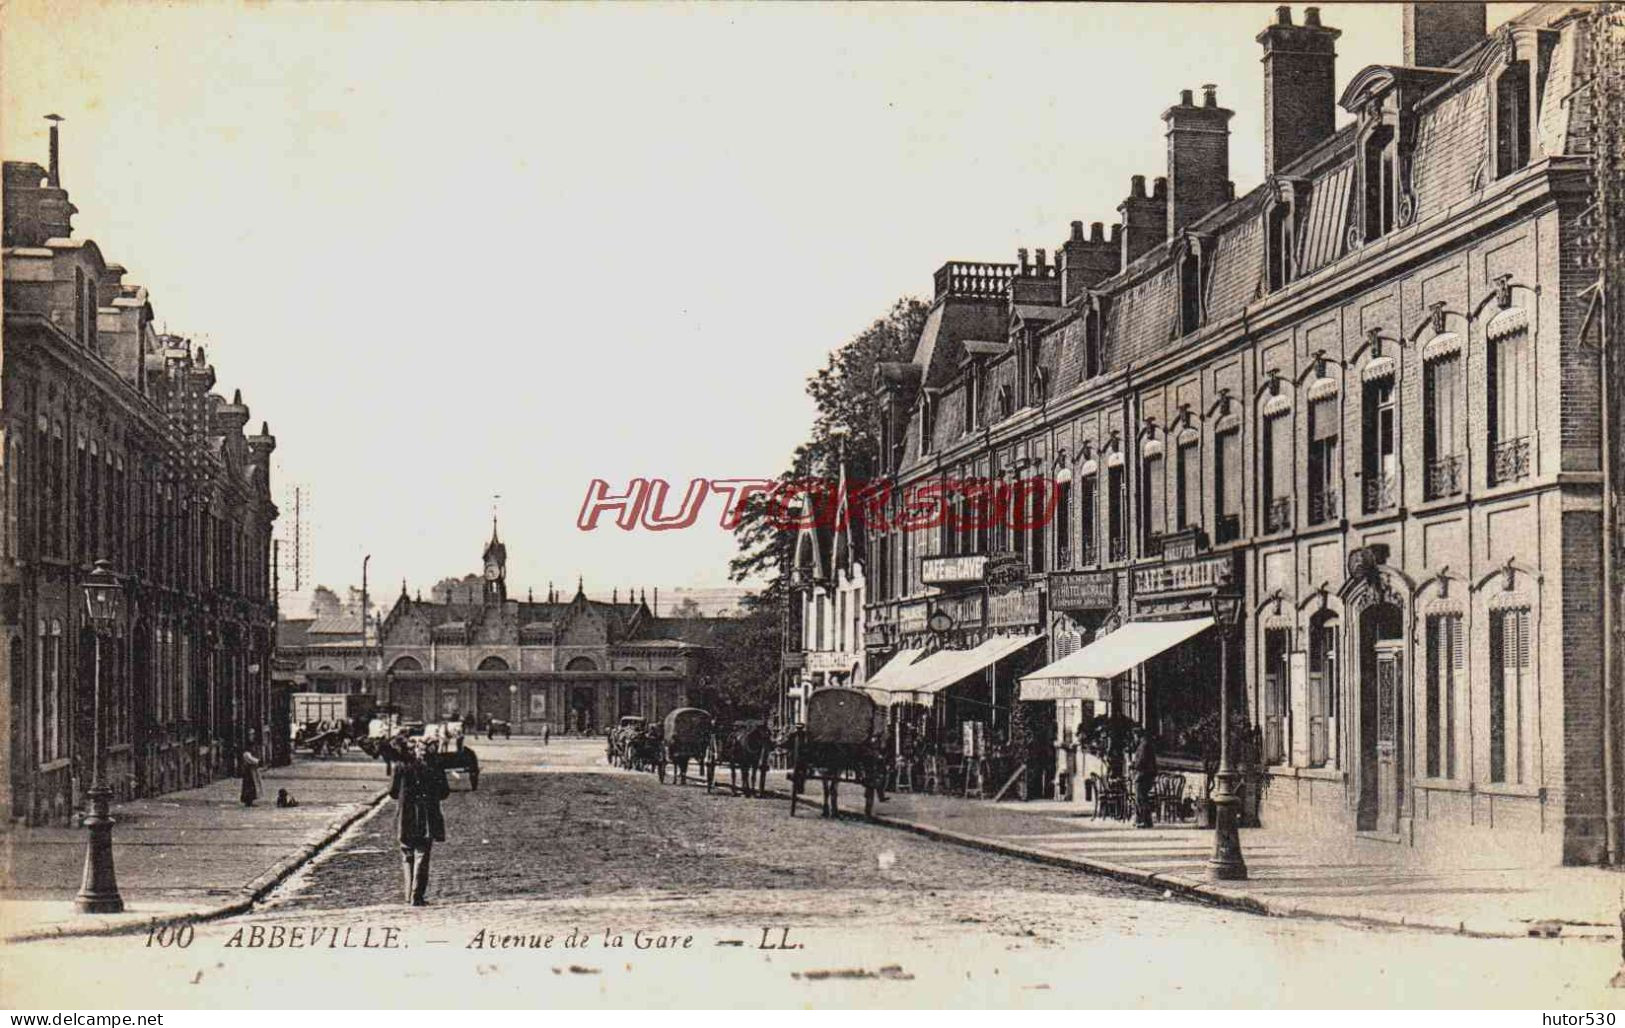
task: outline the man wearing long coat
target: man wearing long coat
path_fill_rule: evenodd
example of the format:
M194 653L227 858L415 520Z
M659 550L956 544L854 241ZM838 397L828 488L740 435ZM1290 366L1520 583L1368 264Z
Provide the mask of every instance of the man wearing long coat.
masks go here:
M421 756L404 746L394 767L389 795L398 802L398 839L402 856L406 902L417 907L425 904L431 854L433 843L447 839L441 803L450 793L449 784L432 748Z

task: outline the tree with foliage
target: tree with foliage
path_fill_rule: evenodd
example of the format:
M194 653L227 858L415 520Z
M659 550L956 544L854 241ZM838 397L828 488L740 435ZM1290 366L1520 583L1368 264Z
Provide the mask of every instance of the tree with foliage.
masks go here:
M693 597L684 597L671 612L670 616L676 618L697 618L703 616L702 608Z
M778 699L777 688L781 642L780 612L776 606L763 604L757 596L748 596L742 602L743 614L738 617L714 619L710 643L700 669L704 689L710 694L702 701L719 719L766 718L775 710Z
M316 585L312 593L311 600L311 610L314 617L324 619L341 617L343 610L343 604L336 592L325 585Z
M880 468L876 430L878 415L875 393L876 370L880 363L910 360L930 308L915 298L903 298L884 315L831 354L824 366L807 379L806 391L814 400L816 411L809 438L797 447L778 481L787 483L827 472L838 452L844 454L847 477L855 482L872 479ZM725 704L740 710L771 711L777 702L780 653L782 649L782 606L785 602L795 534L773 523L766 495L752 494L743 505L735 531L738 553L730 562L730 578L735 581L765 580L762 590L742 600L738 627L714 650L710 664L713 685Z
M798 446L779 480L786 483L824 473L833 463L839 449L844 452L848 478L857 482L873 478L880 469L876 428L879 414L875 394L875 374L880 363L910 360L930 307L915 298L897 300L889 312L831 354L824 366L807 380L806 391L814 400L816 411L809 439ZM788 572L795 533L780 529L769 517L768 498L756 493L745 502L735 533L740 553L730 562L730 577L736 581L765 577L764 601L782 599L783 578Z

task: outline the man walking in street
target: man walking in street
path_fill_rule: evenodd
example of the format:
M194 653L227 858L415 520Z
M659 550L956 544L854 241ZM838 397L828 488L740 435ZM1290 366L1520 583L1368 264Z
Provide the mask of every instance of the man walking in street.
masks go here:
M544 724L542 733L544 745L545 746L550 744L550 725Z
M449 784L431 741L421 754L410 745L403 745L398 753L389 795L398 802L398 839L402 855L406 903L416 906L425 906L432 844L446 839L441 803L450 793Z

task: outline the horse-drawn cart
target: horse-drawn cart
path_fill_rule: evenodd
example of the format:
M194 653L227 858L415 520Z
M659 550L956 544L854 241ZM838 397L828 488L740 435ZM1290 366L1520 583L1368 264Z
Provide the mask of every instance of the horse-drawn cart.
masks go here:
M884 727L873 697L861 690L837 687L814 691L807 700L805 723L790 734L791 816L795 815L798 800L807 780L820 780L824 786L823 811L827 817L838 814L838 785L844 782L863 786L866 816L872 816L876 793L883 795L885 768Z
M710 713L697 708L685 707L676 709L667 714L664 723L663 751L657 763L657 771L661 782L666 781L666 766L669 762L673 767L673 781L687 783L689 761L696 761L699 775L706 776L713 724Z

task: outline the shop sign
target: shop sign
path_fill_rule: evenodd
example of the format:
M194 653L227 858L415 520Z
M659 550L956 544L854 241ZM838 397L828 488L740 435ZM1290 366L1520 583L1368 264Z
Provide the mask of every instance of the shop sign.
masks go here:
M1029 587L988 596L988 623L990 627L1002 627L1036 625L1041 623L1041 594L1038 589Z
M1006 552L989 555L986 559L984 574L984 581L990 587L998 588L1025 585L1028 575L1028 566L1025 558L1021 553Z
M926 557L922 561L922 579L924 583L932 585L952 584L982 581L988 560L987 555L974 555Z
M1083 610L1088 609L1108 610L1116 604L1115 591L1116 575L1108 573L1086 573L1052 574L1049 580L1051 609Z
M882 623L868 626L865 630L865 646L878 647L887 645L889 640L889 624Z
M835 651L815 651L807 654L805 668L811 672L845 672L850 670L853 664L859 662L854 655Z
M1211 589L1219 585L1222 579L1232 571L1233 562L1230 555L1219 556L1138 569L1134 571L1134 586L1136 594L1159 593Z
M929 610L927 604L921 600L904 606L900 608L897 625L899 632L904 635L911 635L923 633L928 630L928 622Z
M943 597L935 601L936 609L947 613L953 620L954 627L963 629L980 626L983 620L982 595L979 591L971 595Z

